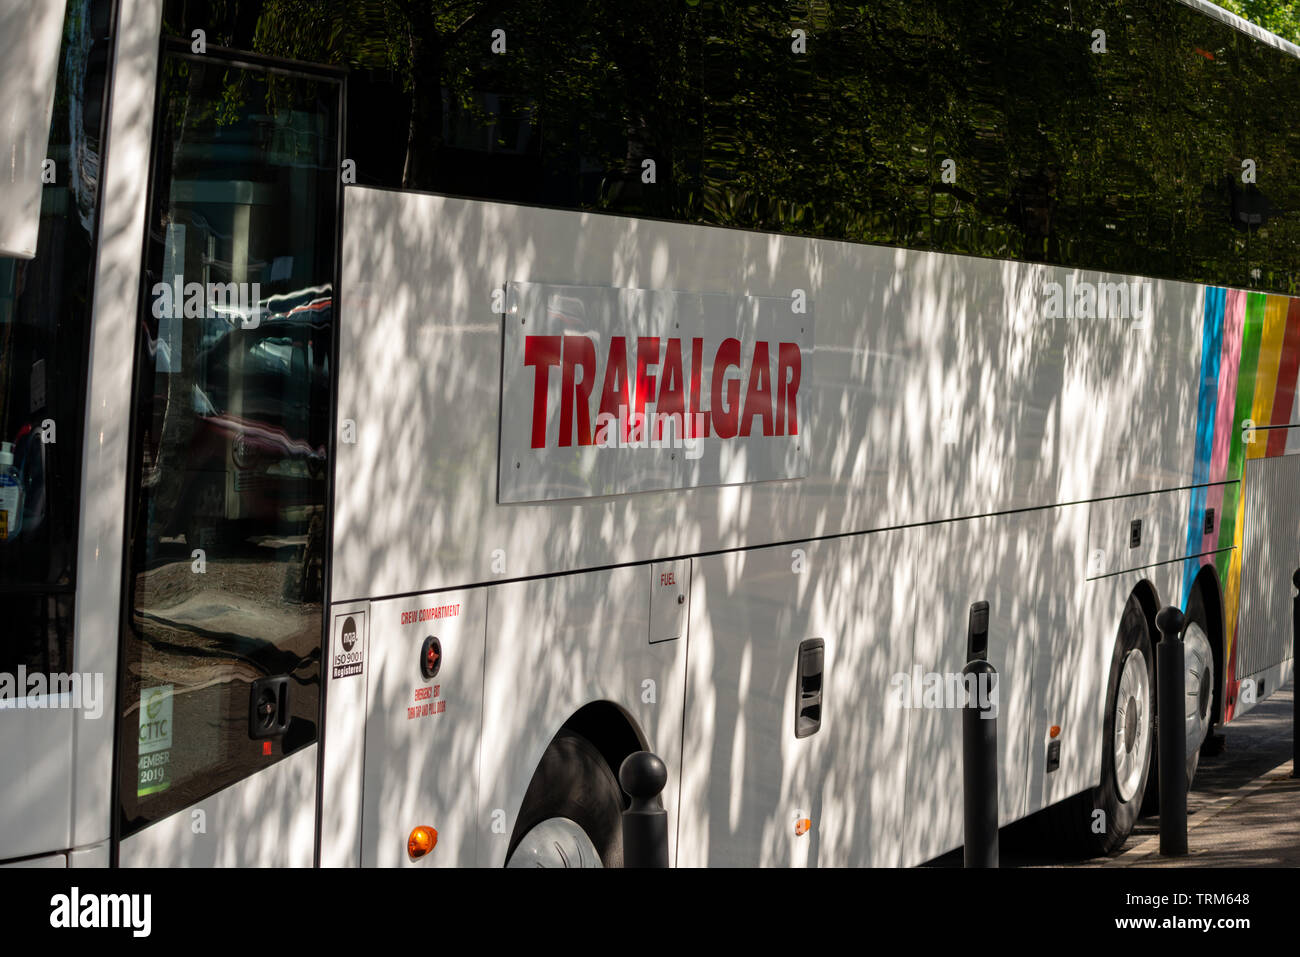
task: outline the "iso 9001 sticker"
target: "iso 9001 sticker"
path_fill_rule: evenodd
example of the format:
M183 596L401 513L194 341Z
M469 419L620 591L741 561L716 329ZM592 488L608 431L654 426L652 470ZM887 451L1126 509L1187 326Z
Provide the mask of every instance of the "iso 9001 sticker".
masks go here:
M332 659L332 679L338 679L363 673L365 643L364 638L365 612L353 612L343 616L337 622L336 639Z

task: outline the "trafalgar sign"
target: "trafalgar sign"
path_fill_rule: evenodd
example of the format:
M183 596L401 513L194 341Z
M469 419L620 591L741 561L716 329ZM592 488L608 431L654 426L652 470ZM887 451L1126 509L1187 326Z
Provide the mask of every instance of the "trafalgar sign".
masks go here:
M505 289L498 500L502 504L803 478L807 475L813 339L812 305L803 297L760 297L512 282Z

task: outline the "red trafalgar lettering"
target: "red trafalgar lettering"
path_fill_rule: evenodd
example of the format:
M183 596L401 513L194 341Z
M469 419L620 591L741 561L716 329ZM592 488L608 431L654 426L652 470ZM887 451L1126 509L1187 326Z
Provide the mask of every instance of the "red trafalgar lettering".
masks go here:
M534 370L530 447L609 445L616 428L623 442L664 438L665 425L673 423L685 438L779 437L799 435L798 400L802 371L802 355L798 343L757 341L746 364L741 340L727 337L715 348L708 377L709 389L704 390L705 351L703 338L612 336L602 350L593 336L567 334L525 337L524 365ZM559 410L550 409L548 391L555 368L560 376ZM554 412L558 412L555 433L548 435ZM653 436L647 435L646 421L656 422Z

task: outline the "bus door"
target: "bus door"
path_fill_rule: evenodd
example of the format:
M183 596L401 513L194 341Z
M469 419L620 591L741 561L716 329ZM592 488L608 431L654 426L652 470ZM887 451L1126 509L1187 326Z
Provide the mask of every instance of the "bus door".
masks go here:
M338 72L208 52L198 56L179 46L164 48L160 64L136 353L119 693L116 848L121 865L311 865L315 859L317 744L320 736L321 656L325 596L343 81Z

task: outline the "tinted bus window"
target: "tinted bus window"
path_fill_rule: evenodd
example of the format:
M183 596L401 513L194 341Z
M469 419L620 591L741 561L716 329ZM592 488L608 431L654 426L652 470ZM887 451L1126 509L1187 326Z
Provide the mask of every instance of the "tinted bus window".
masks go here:
M124 836L315 741L318 718L329 436L334 277L337 225L339 80L257 69L209 57L163 57L137 359L128 595L121 682L120 796ZM250 693L254 680L288 675L291 722L284 737L263 740L250 737Z
M64 672L71 669L77 533L79 517L86 364L90 328L100 162L112 2L105 0L72 0L68 3L46 156L51 163L43 191L36 258L26 262L0 257L0 456L0 594L4 601L5 626L0 631L0 672L14 673L20 665L32 672Z

